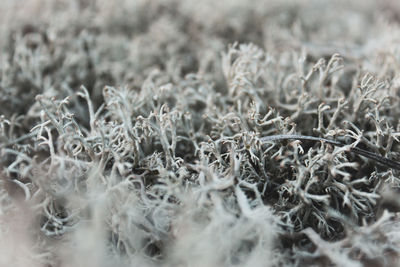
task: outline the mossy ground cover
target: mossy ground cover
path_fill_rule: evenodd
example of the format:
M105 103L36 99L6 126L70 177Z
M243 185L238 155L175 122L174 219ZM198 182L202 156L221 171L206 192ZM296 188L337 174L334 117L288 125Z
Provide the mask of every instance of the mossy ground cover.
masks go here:
M399 180L400 142L400 4L395 1L316 1L308 0L274 1L116 0L15 0L0 2L0 266L208 266L397 266L400 252Z

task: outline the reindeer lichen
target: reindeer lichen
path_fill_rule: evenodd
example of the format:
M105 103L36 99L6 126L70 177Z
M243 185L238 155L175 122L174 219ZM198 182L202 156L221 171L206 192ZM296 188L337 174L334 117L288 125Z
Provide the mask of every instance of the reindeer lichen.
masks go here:
M154 1L100 0L17 0L0 2L0 260L0 266L354 266L396 266L400 257L399 215L400 159L400 51L398 47L400 5L393 1L321 1L295 0L291 1L173 0Z

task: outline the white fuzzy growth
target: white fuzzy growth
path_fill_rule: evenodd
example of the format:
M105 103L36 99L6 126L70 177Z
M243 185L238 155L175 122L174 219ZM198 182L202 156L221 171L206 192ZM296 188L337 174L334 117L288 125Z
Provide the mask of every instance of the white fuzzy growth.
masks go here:
M156 1L138 0L1 0L0 9L0 266L64 267L191 266L280 266L327 265L352 266L371 265L394 266L399 257L399 204L397 200L399 180L400 95L399 2L392 0L319 1L305 0L220 0L160 0ZM333 140L352 140L349 146Z

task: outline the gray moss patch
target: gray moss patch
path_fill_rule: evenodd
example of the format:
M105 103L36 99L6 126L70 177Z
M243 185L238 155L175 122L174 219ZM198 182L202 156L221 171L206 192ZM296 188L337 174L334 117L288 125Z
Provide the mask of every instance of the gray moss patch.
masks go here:
M83 266L87 267L130 266L397 266L400 247L400 171L400 24L400 5L395 1L315 1L307 0L277 1L185 0L139 1L77 0L16 0L0 2L0 266Z

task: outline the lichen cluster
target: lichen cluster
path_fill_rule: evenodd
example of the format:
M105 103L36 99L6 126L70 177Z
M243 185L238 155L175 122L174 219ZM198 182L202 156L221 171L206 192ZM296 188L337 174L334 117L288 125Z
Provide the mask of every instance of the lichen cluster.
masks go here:
M400 161L400 5L395 1L319 1L305 0L277 1L205 0L116 1L100 0L17 0L0 2L0 266L331 266L396 266L400 256L399 171L352 152L355 147L394 161ZM303 135L338 141L346 145L338 146L319 141L270 139L264 137L273 135Z

